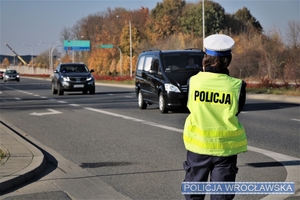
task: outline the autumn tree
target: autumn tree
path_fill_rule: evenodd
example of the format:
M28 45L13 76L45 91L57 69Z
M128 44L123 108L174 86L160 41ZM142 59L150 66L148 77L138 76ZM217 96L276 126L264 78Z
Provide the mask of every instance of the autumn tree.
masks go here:
M259 33L262 33L263 29L259 21L257 21L255 17L254 18L250 12L250 10L245 7L242 7L244 8L238 10L233 16L235 19L241 22L242 22L240 29L240 31L247 32L253 30Z
M10 64L10 63L8 58L6 57L5 57L2 62L2 66L5 68L11 65Z
M283 71L285 64L286 60L284 55L285 47L281 36L278 31L274 29L270 33L268 37L263 41L263 45L261 53L261 58L260 69L270 80L274 81L279 78L284 78L283 75Z
M152 33L156 35L156 38L165 38L173 34L177 31L179 31L180 22L178 19L181 15L183 7L184 7L186 2L182 0L163 0L163 2L158 2L156 6L151 12L151 17L153 18Z
M47 50L41 53L41 54L37 56L35 62L37 63L37 67L42 68L49 68L49 50Z
M230 75L239 78L254 77L258 77L260 76L259 71L259 64L261 59L261 55L262 37L257 34L253 34L249 39L248 34L244 33L244 34L237 35L233 37L235 41L235 43L232 54L233 54L233 58L230 66L229 67Z
M300 21L289 21L288 25L287 34L287 38L288 48L286 49L286 53L287 61L284 70L285 78L289 80L289 81L293 81L298 85L300 85L300 34Z
M225 14L225 23L224 21L225 26L223 30L221 31L225 34L232 35L237 35L241 33L241 30L244 30L244 23L241 21L240 21L234 17L234 14Z
M191 3L188 4L187 4L183 10L183 14L182 15L179 19L180 19L180 23L181 27L183 33L191 34L193 36L202 36L203 34L203 30L202 26L203 22L202 17L202 3L201 5L200 3L196 5Z

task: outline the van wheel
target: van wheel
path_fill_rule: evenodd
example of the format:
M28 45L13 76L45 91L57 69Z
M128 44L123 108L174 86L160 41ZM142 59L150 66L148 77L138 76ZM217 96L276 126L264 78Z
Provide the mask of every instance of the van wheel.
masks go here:
M159 97L159 109L161 113L167 113L168 111L168 109L166 107L166 103L164 98L162 92L160 92Z
M145 101L144 100L143 96L141 92L141 90L139 90L138 97L138 105L140 109L146 109L147 107L147 105Z

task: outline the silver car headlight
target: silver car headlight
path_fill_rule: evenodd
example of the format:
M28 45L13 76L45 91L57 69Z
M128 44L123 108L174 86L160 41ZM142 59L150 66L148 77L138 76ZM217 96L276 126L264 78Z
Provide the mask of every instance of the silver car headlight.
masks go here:
M63 79L63 81L70 81L69 77L62 77Z
M89 81L93 79L92 75L91 77L90 75L89 78L88 76L86 80Z
M169 83L165 83L164 86L165 86L165 90L168 92L170 92L181 93L179 89L179 88L174 85Z

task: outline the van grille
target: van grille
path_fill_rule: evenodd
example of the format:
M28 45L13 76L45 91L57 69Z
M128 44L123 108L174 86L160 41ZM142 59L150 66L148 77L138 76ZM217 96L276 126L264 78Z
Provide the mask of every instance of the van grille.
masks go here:
M185 85L181 85L181 89L183 93L186 93L187 91L187 87L189 86Z

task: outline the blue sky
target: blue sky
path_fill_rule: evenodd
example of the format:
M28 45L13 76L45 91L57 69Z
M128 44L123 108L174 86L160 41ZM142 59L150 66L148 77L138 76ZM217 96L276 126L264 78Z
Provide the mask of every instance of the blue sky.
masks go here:
M31 55L31 46L23 45L24 43L32 45L33 54L38 54L49 49L49 44L44 43L54 43L50 45L55 46L54 42L58 41L61 30L65 27L70 28L79 20L91 14L99 12L106 11L109 6L112 10L116 7L121 7L132 10L138 9L142 6L147 7L151 10L155 7L157 2L162 2L162 0L50 0L0 0L0 54L14 55L4 44L7 43L20 55ZM213 0L220 4L225 10L225 12L231 14L244 7L248 8L253 16L260 22L264 29L265 33L267 33L274 28L280 31L284 39L285 38L288 21L292 20L296 21L300 20L300 0ZM187 0L187 2L199 3L199 0ZM37 46L40 41L46 42Z

